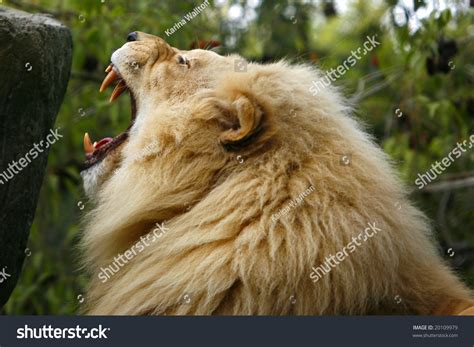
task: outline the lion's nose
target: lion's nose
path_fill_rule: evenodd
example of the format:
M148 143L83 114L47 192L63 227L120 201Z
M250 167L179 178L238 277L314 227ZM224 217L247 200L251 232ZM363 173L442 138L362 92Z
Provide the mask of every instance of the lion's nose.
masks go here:
M135 41L137 40L138 36L137 32L132 32L128 34L127 39L128 42Z

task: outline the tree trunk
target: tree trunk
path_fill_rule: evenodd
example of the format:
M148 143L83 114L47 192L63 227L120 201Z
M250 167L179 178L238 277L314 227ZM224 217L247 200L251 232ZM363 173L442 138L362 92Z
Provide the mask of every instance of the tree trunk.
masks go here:
M60 130L55 135L54 123L65 92L70 73L72 54L72 41L70 32L65 26L46 15L33 15L28 13L2 7L0 11L0 307L6 303L18 280L24 259L27 254L26 245L46 167L49 150L53 142L60 141Z

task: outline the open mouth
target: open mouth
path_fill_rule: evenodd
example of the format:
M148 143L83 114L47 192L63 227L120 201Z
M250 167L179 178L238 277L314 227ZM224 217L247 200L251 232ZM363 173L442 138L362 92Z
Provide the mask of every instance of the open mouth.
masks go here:
M122 77L118 69L112 64L110 64L105 71L107 74L100 88L100 92L102 92L113 83L117 82L109 100L111 102L115 101L123 92L128 91L131 99L131 122L127 129L122 133L114 137L106 137L95 142L92 141L88 133L85 133L83 142L84 150L86 158L83 169L85 170L101 161L112 151L125 141L128 137L128 133L134 122L136 117L136 101L132 92L128 87L125 81Z

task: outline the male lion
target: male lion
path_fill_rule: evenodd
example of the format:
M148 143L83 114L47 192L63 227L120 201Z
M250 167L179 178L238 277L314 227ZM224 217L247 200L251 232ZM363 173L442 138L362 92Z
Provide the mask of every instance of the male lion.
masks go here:
M335 89L329 86L313 97L309 91L312 81L320 78L320 73L307 66L290 66L284 62L265 65L245 62L240 56L223 56L201 49L184 51L171 47L161 38L135 31L123 46L113 53L101 91L118 79L111 101L128 89L132 102L132 119L127 131L113 138L106 138L94 144L85 135L86 169L82 172L85 190L97 207L89 214L83 240L86 265L93 275L87 297L89 314L159 315L163 314L242 315L465 314L474 312L471 293L448 268L438 254L425 216L410 203L386 156L362 129ZM329 269L328 259L335 260Z

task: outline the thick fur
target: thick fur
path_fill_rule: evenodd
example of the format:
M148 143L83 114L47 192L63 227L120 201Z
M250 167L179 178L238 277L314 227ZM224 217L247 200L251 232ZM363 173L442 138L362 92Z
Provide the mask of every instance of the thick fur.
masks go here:
M335 89L330 86L314 97L309 91L312 81L320 78L319 72L307 66L291 66L284 62L265 65L248 63L246 72L234 71L236 56L221 56L209 51L196 50L185 52L171 47L159 38L139 33L139 41L128 43L112 55L112 59L137 99L138 115L127 141L94 168L84 173L86 190L97 205L88 217L83 240L85 264L92 275L87 300L89 314L174 315L281 315L456 314L473 305L470 292L456 277L439 256L426 217L409 201L386 156L361 127ZM373 223L382 230L315 283L310 279L311 269L324 263L325 257L340 251L369 224ZM168 231L132 259L105 283L98 279L100 269L112 263L114 257L132 247L144 235L152 231L156 222L164 222ZM312 186L312 190L293 208L280 211ZM179 54L185 55L191 66L176 63ZM341 155L351 155L350 165L341 165ZM141 66L135 71L130 67L132 60ZM91 178L100 174L104 179Z

